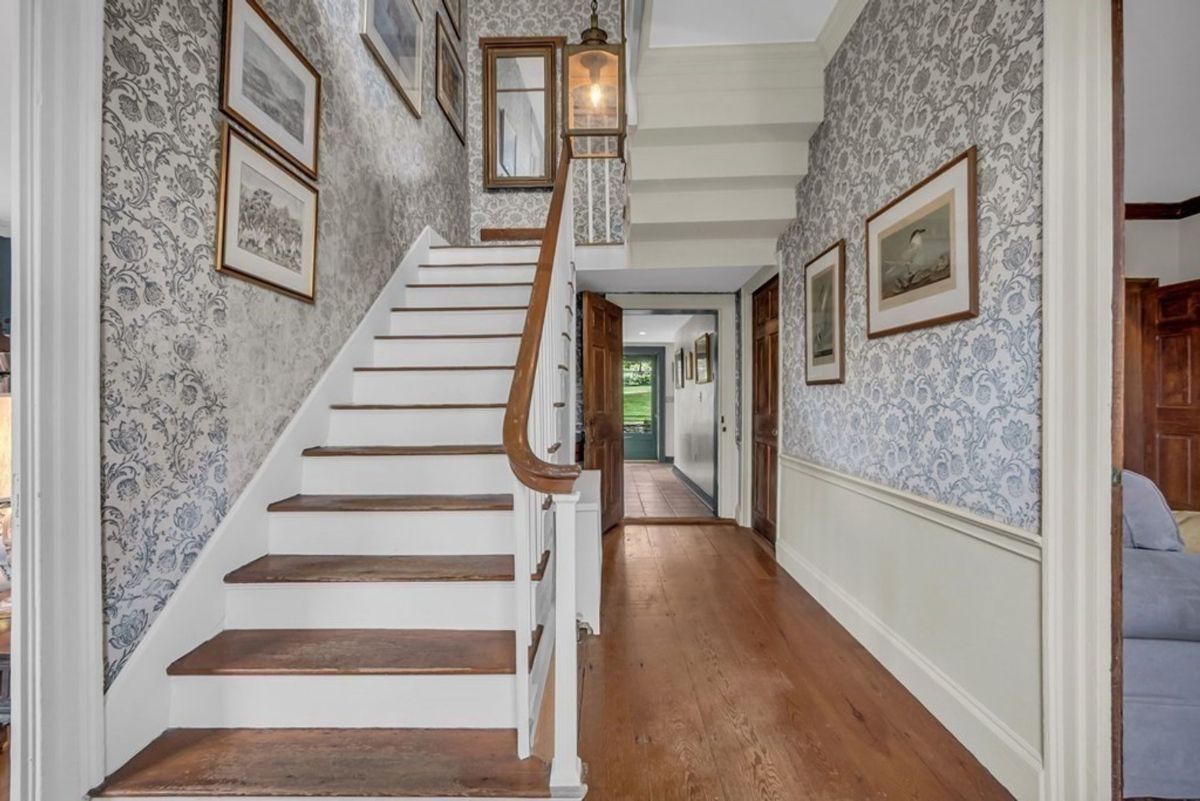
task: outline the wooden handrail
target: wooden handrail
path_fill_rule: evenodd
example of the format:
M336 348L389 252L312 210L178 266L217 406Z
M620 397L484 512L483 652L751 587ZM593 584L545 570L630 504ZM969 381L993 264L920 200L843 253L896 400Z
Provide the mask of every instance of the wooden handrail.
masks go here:
M550 494L564 494L572 492L581 470L575 465L546 462L533 452L529 440L529 424L535 377L551 286L564 202L568 186L571 147L564 143L542 240L532 289L504 419L503 442L513 472L524 485L535 491Z

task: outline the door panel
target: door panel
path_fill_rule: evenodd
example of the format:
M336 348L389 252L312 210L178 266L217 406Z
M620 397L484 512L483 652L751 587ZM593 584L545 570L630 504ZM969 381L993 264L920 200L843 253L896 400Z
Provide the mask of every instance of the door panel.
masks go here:
M601 469L602 527L604 531L619 523L624 516L623 459L623 359L622 309L596 293L584 292L583 299L584 469Z
M774 544L776 536L778 447L779 327L779 281L777 276L753 294L752 423L753 470L752 487L752 523L754 530Z

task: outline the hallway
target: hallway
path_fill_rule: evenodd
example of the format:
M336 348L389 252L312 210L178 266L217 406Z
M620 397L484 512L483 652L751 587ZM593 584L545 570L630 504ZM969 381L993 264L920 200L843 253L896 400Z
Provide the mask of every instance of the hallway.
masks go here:
M776 564L748 530L729 526L624 526L604 535L603 636L583 639L582 757L588 766L589 801L700 799L707 801L865 801L869 799L1011 799L997 781L893 678Z
M714 517L713 511L673 472L671 465L654 462L628 462L624 463L624 511L626 519L649 518L705 518Z

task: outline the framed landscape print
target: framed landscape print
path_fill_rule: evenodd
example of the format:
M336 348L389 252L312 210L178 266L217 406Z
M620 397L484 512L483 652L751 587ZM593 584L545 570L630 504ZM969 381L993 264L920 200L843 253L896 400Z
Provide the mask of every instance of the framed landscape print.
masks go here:
M866 224L868 336L872 338L973 317L978 315L976 148L972 147L946 164L935 173L870 217Z
M683 388L685 385L685 358L683 349L676 349L674 359L674 379L676 388Z
M805 265L806 384L841 384L844 380L845 306L845 241L841 240Z
M465 69L439 13L437 17L436 67L436 94L438 102L461 142L465 145L466 87Z
M463 11L463 0L443 0L443 4L448 18L456 36L461 40L463 29L462 25Z
M221 110L253 133L310 178L317 178L321 78L318 73L254 0L227 0L226 13Z
M696 384L707 384L713 380L711 358L711 333L706 332L695 340Z
M362 0L362 37L413 114L420 119L422 111L422 76L424 33L422 17L416 0Z
M227 124L224 128L217 240L217 269L309 302L314 300L315 288L318 193L283 164Z

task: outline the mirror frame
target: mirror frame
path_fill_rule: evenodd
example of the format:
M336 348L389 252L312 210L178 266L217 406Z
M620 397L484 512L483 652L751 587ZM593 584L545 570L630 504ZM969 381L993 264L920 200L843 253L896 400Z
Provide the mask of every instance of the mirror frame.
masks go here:
M483 184L485 189L553 189L558 146L557 137L557 78L559 53L565 42L565 37L484 37L479 40L482 59L483 91ZM496 110L495 62L497 58L510 58L515 57L539 57L545 61L545 120L543 166L542 175L509 177L499 175L494 126Z

